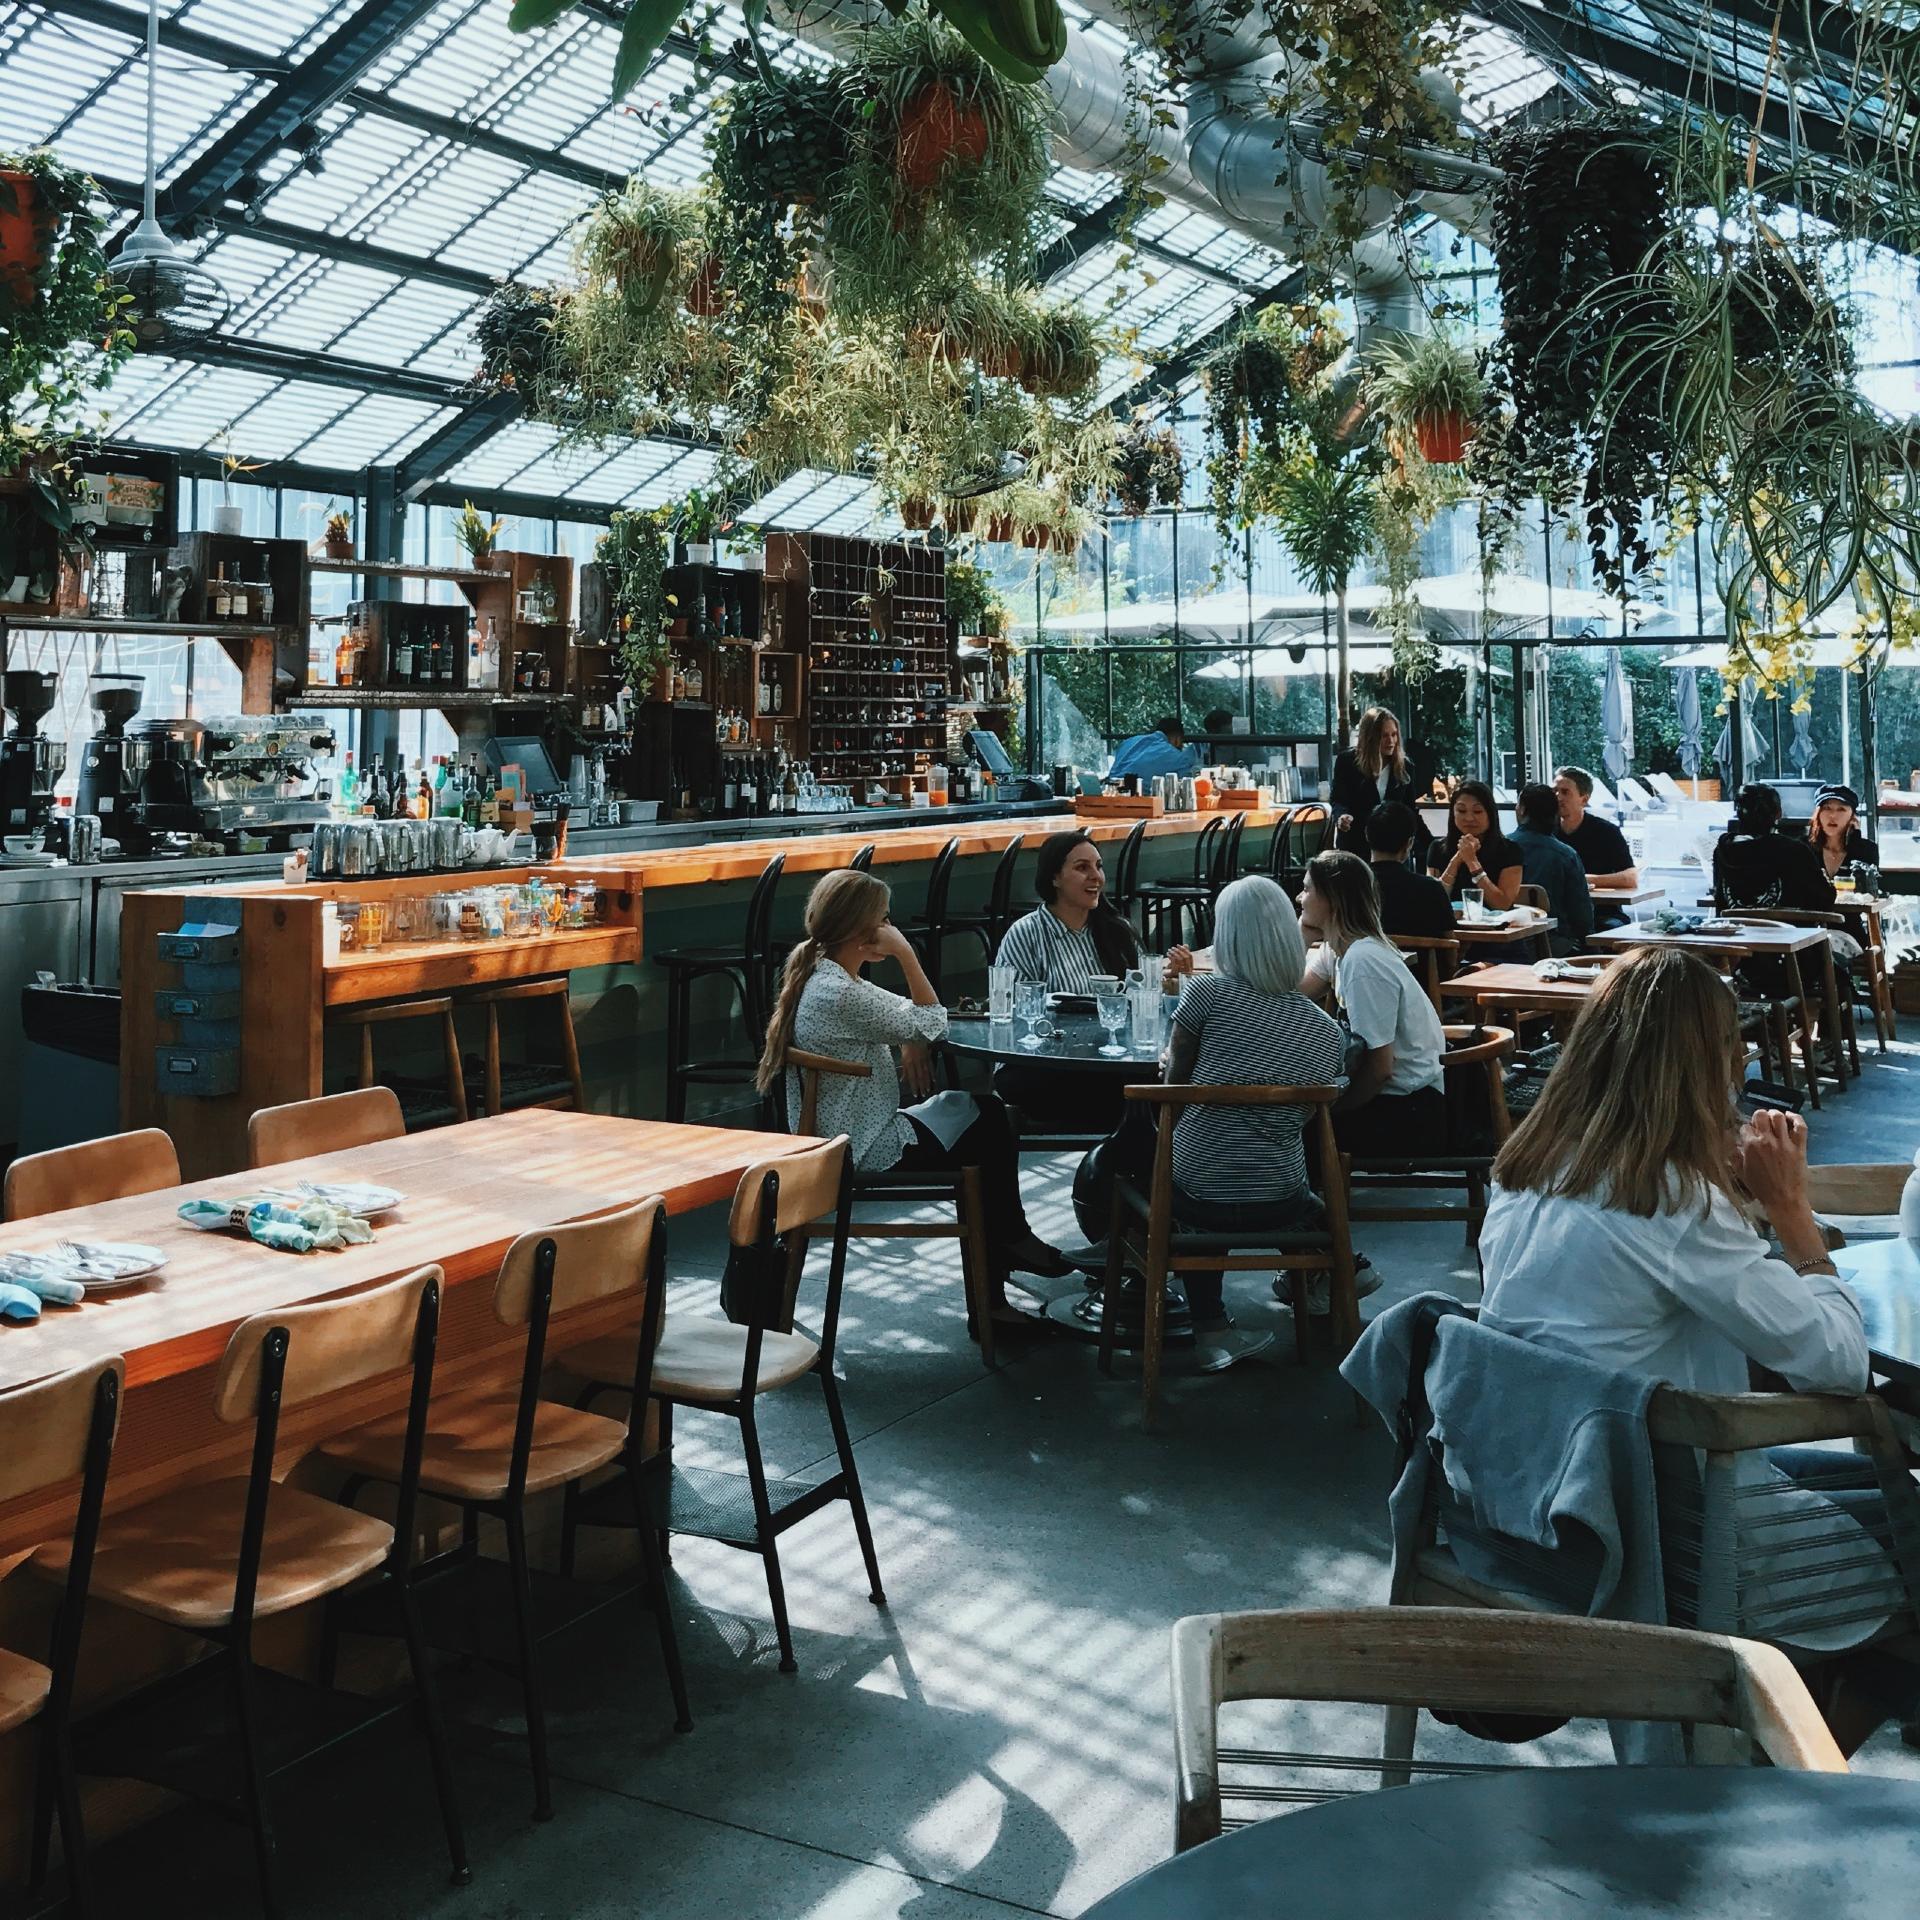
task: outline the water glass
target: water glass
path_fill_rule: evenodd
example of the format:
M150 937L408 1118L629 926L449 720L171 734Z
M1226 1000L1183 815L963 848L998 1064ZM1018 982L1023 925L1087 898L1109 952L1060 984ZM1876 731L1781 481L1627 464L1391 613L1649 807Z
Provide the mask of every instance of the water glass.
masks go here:
M1014 1016L1016 976L1013 967L994 965L987 970L989 1015L990 1021L997 1026L1010 1023Z
M1034 1050L1042 1044L1041 1028L1047 1027L1047 988L1045 982L1019 982L1015 992L1015 1015L1027 1030L1018 1043L1024 1048Z
M1126 1047L1118 1043L1118 1034L1126 1028L1129 1018L1129 1000L1126 992L1100 992L1096 997L1096 1011L1100 1025L1107 1033L1107 1042L1099 1050L1103 1057L1123 1057L1127 1051Z
M1483 894L1481 888L1462 888L1461 894L1462 918L1468 924L1478 924L1485 918Z
M1144 984L1129 989L1132 1018L1132 1040L1135 1051L1145 1053L1156 1052L1159 1045L1163 995L1159 984Z

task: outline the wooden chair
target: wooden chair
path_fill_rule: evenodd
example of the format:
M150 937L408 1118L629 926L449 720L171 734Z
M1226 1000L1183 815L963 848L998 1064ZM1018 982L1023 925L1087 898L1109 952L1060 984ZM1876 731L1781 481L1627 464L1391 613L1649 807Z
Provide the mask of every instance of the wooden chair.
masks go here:
M1807 1194L1812 1209L1827 1227L1833 1244L1845 1244L1844 1233L1833 1228L1835 1218L1872 1223L1888 1220L1898 1214L1905 1185L1913 1170L1910 1163L1810 1165L1807 1170Z
M485 1051L480 1061L465 1066L469 1083L476 1077L471 1068L477 1064L482 1091L482 1112L488 1116L535 1107L582 1110L585 1104L580 1058L571 1010L569 976L560 975L517 981L462 993L461 1005L483 1007L486 1016ZM500 1009L507 1005L546 1007L555 1015L559 1060L502 1063Z
M1477 1248L1494 1158L1513 1129L1505 1098L1504 1069L1516 1046L1514 1031L1498 1027L1450 1025L1443 1028L1449 1139L1432 1144L1438 1150L1391 1157L1345 1159L1350 1193L1370 1189L1430 1191L1465 1187L1465 1205L1380 1204L1364 1207L1349 1201L1348 1220L1465 1221L1468 1246Z
M1258 1809L1346 1797L1368 1773L1396 1785L1410 1771L1423 1775L1483 1771L1487 1765L1411 1761L1385 1767L1375 1758L1220 1747L1217 1726L1222 1703L1254 1700L1367 1703L1413 1719L1420 1711L1674 1722L1735 1728L1749 1735L1776 1767L1846 1773L1846 1762L1792 1664L1772 1647L1742 1638L1582 1617L1450 1609L1364 1609L1199 1614L1178 1620L1172 1631L1172 1711L1175 1753L1174 1848L1181 1853L1251 1820L1225 1816L1226 1803ZM1281 1769L1284 1775L1322 1773L1326 1786L1223 1782L1227 1767Z
M685 1121L689 1088L698 1085L737 1085L753 1081L771 1004L774 951L772 932L775 903L786 856L774 855L760 873L750 898L739 948L677 948L655 953L652 959L668 974L667 1039L667 1120ZM692 1051L692 987L705 977L725 981L738 1001L752 1057L696 1057Z
M1307 861L1333 844L1336 823L1327 804L1316 801L1298 804L1289 813L1283 826L1276 828L1269 850L1268 873L1294 899L1304 886Z
M248 1120L249 1168L260 1168L403 1137L406 1120L398 1097L390 1088L379 1085L258 1110Z
M1359 1335L1354 1259L1347 1219L1345 1183L1330 1173L1323 1181L1326 1228L1283 1228L1206 1232L1176 1226L1173 1216L1172 1144L1178 1119L1188 1107L1312 1107L1308 1123L1318 1130L1320 1166L1331 1171L1340 1165L1329 1113L1339 1088L1131 1084L1124 1089L1126 1100L1147 1102L1158 1108L1156 1144L1149 1192L1123 1178L1115 1181L1108 1239L1099 1348L1101 1371L1111 1373L1122 1271L1131 1257L1143 1278L1142 1407L1144 1421L1151 1426L1156 1401L1164 1332L1166 1281L1171 1272L1287 1272L1291 1278L1297 1351L1304 1360L1308 1340L1306 1286L1309 1274L1329 1269L1333 1331L1337 1352L1343 1355Z
M78 1763L85 1772L143 1780L223 1807L252 1824L264 1912L273 1920L282 1910L268 1782L311 1754L393 1713L395 1704L308 1686L254 1661L254 1625L353 1586L387 1594L406 1640L455 1881L470 1877L446 1747L408 1572L416 1523L417 1481L437 1332L441 1269L430 1266L376 1288L255 1316L236 1327L214 1378L214 1412L221 1423L254 1425L249 1473L192 1484L109 1516L100 1529L91 1578L95 1597L212 1643L210 1656L112 1704L77 1729ZM399 1375L408 1382L403 1457L392 1524L275 1480L282 1420ZM69 1577L69 1548L41 1547L31 1564L56 1580Z
M464 1122L468 1116L468 1098L451 995L437 995L336 1008L327 1014L327 1027L353 1030L358 1036L357 1086L363 1090L382 1085L389 1087L401 1105L409 1133ZM422 1019L438 1023L444 1064L441 1078L393 1074L382 1080L375 1068L374 1029Z
M978 1167L966 1167L951 1171L864 1172L855 1166L850 1175L846 1235L851 1239L953 1239L959 1242L969 1323L987 1368L996 1365L996 1355L986 1218ZM786 1064L799 1075L802 1092L800 1110L792 1130L801 1135L817 1134L818 1097L822 1075L861 1079L871 1077L867 1065L789 1049ZM864 1202L885 1204L893 1208L929 1204L952 1204L955 1216L953 1225L906 1220L860 1221L850 1211Z
M669 1529L757 1553L763 1560L783 1673L796 1670L778 1551L778 1536L837 1499L849 1503L875 1606L885 1604L872 1536L833 1367L846 1249L849 1144L844 1135L815 1149L760 1163L742 1176L729 1217L729 1267L721 1289L728 1320L668 1315L654 1353L652 1396L661 1409L660 1448L670 1458L672 1408L684 1405L733 1418L741 1428L746 1475L672 1467ZM755 1417L758 1398L810 1375L820 1386L836 1446L837 1470L786 1481L767 1479ZM818 1340L793 1330L793 1317L809 1236L829 1216L836 1223ZM598 1388L627 1386L633 1375L633 1338L628 1334L587 1343L557 1355L558 1364ZM563 1552L570 1552L572 1527L603 1520L610 1490L603 1487L581 1497L567 1521Z
M462 1544L411 1571L411 1583L430 1592L456 1579L469 1589L488 1578L493 1564L478 1557L478 1520L483 1514L501 1521L507 1542L513 1643L504 1653L483 1626L477 1638L455 1641L460 1652L489 1660L514 1673L522 1686L535 1791L535 1819L553 1816L547 1742L538 1668L538 1634L526 1530L528 1499L562 1488L570 1501L586 1477L617 1461L627 1468L619 1483L638 1504L635 1516L651 1606L681 1732L692 1724L655 1524L647 1523L648 1470L642 1457L644 1418L665 1291L665 1201L655 1196L614 1213L520 1235L506 1253L494 1290L494 1314L502 1326L527 1330L519 1388L476 1388L435 1400L429 1410L417 1460L420 1491L462 1510ZM630 1417L615 1419L540 1397L553 1317L592 1305L611 1306L630 1302L638 1322L624 1342L630 1369L620 1384L632 1394ZM340 1497L350 1504L367 1480L396 1485L406 1465L407 1417L396 1414L326 1440L320 1451L350 1475ZM329 1610L328 1639L357 1624L351 1598ZM468 1609L489 1624L509 1608L482 1603Z
M84 1618L124 1378L124 1362L117 1355L0 1393L0 1501L10 1502L78 1481L79 1496L46 1662L0 1647L0 1735L38 1720L29 1886L36 1891L46 1882L54 1817L57 1810L68 1882L68 1907L84 1919L92 1907L88 1854L72 1746L72 1708Z
M1861 1070L1854 993L1845 991L1836 993L1842 1031L1831 1037L1836 1084L1845 1091L1847 1065L1857 1079ZM1723 917L1738 924L1795 926L1845 932L1849 930L1845 917L1836 913L1772 908L1765 911L1728 911ZM1802 982L1802 998L1808 1027L1815 1024L1820 1014L1816 995L1805 986L1806 974L1796 967ZM1814 955L1825 968L1836 966L1830 949L1811 949L1792 957L1795 962L1808 961ZM1844 1045L1846 1061L1840 1056Z
M182 1178L172 1139L161 1129L144 1129L26 1155L13 1161L6 1171L0 1209L6 1220L14 1221L179 1186Z
M1409 964L1419 977L1436 1012L1445 1017L1441 984L1458 970L1462 944L1456 940L1424 936L1390 935L1391 943L1408 956Z
M1545 889L1539 886L1524 883L1517 889L1516 904L1528 906L1551 918L1551 903ZM1523 937L1532 946L1535 959L1552 958L1552 935L1543 930Z

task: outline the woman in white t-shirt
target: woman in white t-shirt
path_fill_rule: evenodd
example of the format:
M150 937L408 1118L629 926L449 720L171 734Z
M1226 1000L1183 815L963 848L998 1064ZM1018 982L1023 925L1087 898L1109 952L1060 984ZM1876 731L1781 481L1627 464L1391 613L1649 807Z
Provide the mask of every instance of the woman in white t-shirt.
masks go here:
M1343 1151L1371 1158L1443 1150L1446 1124L1443 1078L1444 1034L1437 1014L1399 949L1387 939L1381 926L1378 891L1368 864L1351 853L1332 851L1317 855L1307 864L1304 926L1319 933L1333 962L1332 989L1356 1045L1348 1066L1349 1087L1332 1112L1336 1137Z

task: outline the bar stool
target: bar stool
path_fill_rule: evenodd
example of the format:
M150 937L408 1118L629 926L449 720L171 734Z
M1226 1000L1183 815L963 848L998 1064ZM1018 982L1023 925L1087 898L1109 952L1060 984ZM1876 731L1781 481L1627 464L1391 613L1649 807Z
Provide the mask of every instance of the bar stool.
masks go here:
M124 1380L125 1361L114 1355L0 1394L0 1501L12 1501L79 1481L79 1498L46 1663L0 1648L0 1734L38 1720L38 1748L28 1885L38 1891L47 1877L53 1820L58 1813L71 1910L84 1917L92 1907L88 1855L72 1745L72 1702L94 1556Z
M1192 913L1196 932L1203 926L1214 894L1218 855L1227 824L1217 813L1202 829L1194 845L1192 878L1186 881L1145 883L1137 890L1143 913L1143 932L1150 920L1164 944L1176 944L1185 938L1187 914Z
M502 1326L527 1330L518 1389L476 1388L435 1400L429 1410L418 1465L420 1491L461 1508L462 1544L411 1571L412 1585L430 1592L445 1584L472 1587L488 1578L494 1564L479 1557L477 1520L482 1514L500 1519L506 1535L514 1642L510 1652L491 1643L484 1626L505 1610L480 1595L464 1611L480 1632L456 1638L453 1649L514 1672L522 1684L538 1821L552 1818L549 1762L537 1656L538 1641L600 1606L603 1597L575 1590L571 1609L560 1601L546 1636L537 1633L525 1524L528 1498L564 1487L569 1503L584 1478L619 1460L627 1466L620 1483L635 1502L646 1585L681 1732L693 1726L655 1525L649 1521L642 1433L665 1291L665 1201L656 1195L615 1213L523 1234L508 1249L494 1290L493 1313ZM540 1397L553 1315L630 1299L639 1314L638 1339L628 1341L631 1416L617 1420ZM366 1481L397 1484L406 1468L407 1417L397 1414L325 1441L319 1451L350 1474L339 1498L350 1505ZM329 1609L327 1662L339 1631L359 1625L351 1595ZM435 1631L432 1644L450 1644Z
M1320 802L1306 802L1291 809L1282 825L1276 827L1269 849L1268 872L1293 898L1305 886L1305 869L1310 858L1332 846L1335 825L1328 806Z
M850 870L862 872L870 872L876 852L876 843L868 843L856 852L848 864Z
M900 928L919 950L928 979L937 992L940 988L942 955L945 941L952 927L946 913L953 870L959 853L959 838L953 836L942 848L931 867L923 912ZM990 946L986 958L991 961Z
M161 1129L144 1129L23 1156L8 1165L0 1195L0 1216L15 1221L70 1208L92 1205L181 1185L177 1155L170 1137Z
M381 1084L392 1090L402 1108L408 1133L461 1122L468 1118L468 1099L451 996L438 995L347 1006L329 1012L326 1024L358 1031L358 1086L362 1090ZM374 1030L402 1022L431 1020L439 1022L444 1062L443 1079L406 1075L376 1076Z
M249 1167L257 1169L313 1155L340 1151L402 1137L405 1132L405 1118L399 1099L389 1087L375 1086L257 1110L248 1120Z
M561 974L468 991L461 996L461 1005L484 1007L486 1014L485 1056L462 1062L470 1086L476 1079L482 1088L481 1110L487 1116L534 1107L584 1109L584 1095L577 1039L571 1012L569 977ZM545 1003L557 1016L558 1061L502 1062L500 1012L501 1005Z
M444 1735L408 1571L416 1522L417 1484L437 1333L441 1270L431 1265L380 1287L254 1316L235 1329L216 1373L213 1410L221 1423L254 1425L249 1472L184 1486L104 1520L93 1559L94 1596L210 1643L211 1655L111 1703L76 1727L77 1761L86 1772L145 1781L221 1807L251 1823L264 1912L273 1920L282 1912L277 1853L268 1800L269 1779L394 1712L392 1704L314 1687L254 1662L254 1624L354 1586L394 1603L407 1644L454 1880L470 1878ZM362 1514L274 1479L281 1421L298 1411L398 1374L408 1379L406 1429L393 1523ZM58 1581L69 1578L72 1553L65 1544L40 1548L30 1564Z
M949 916L946 924L949 937L964 934L981 939L990 963L1013 920L1012 894L1018 861L1024 846L1024 835L1016 835L1003 851L995 867L986 910L979 914Z
M652 1392L661 1410L660 1447L670 1448L672 1408L682 1404L734 1418L741 1428L746 1475L686 1467L672 1470L668 1529L759 1554L765 1568L782 1672L796 1671L777 1544L780 1535L837 1499L848 1502L875 1606L886 1605L872 1536L833 1366L846 1252L846 1206L850 1157L844 1135L808 1151L759 1163L745 1173L735 1194L729 1225L729 1260L721 1293L728 1320L667 1315L655 1347ZM832 1430L839 1467L823 1477L768 1481L754 1416L758 1397L810 1375L819 1382ZM793 1330L793 1313L811 1230L828 1215L836 1222L818 1341ZM557 1355L557 1364L591 1383L590 1391L627 1387L634 1375L634 1332L584 1344ZM604 1486L581 1496L568 1520L563 1552L570 1553L573 1526L600 1523L612 1490ZM630 1524L631 1498L623 1496L614 1523Z
M757 1069L757 1055L764 1038L771 997L771 930L775 898L785 863L785 855L775 855L761 872L749 902L741 948L672 948L653 957L668 974L667 1054L667 1119L685 1121L688 1089L694 1085L750 1083ZM691 990L694 982L704 978L726 979L738 996L754 1059L691 1059Z
M1114 881L1109 893L1112 904L1131 923L1140 904L1139 868L1147 821L1144 817L1130 828L1123 841L1115 862ZM1140 930L1144 938L1148 931L1143 919Z

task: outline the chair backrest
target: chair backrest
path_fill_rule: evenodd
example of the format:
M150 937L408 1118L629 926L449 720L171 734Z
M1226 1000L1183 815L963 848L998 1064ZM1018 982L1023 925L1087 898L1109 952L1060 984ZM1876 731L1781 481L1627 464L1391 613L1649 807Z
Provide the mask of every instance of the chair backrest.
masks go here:
M1206 821L1195 842L1193 852L1193 884L1202 887L1210 885L1213 877L1217 843L1224 831L1226 823L1224 817L1217 813Z
M0 1392L0 1502L8 1502L84 1477L104 1397L106 1401L106 1439L111 1443L125 1372L125 1361L116 1355Z
M538 1249L550 1240L556 1249L549 1313L557 1314L587 1305L645 1291L649 1255L655 1234L664 1221L665 1199L656 1194L617 1211L522 1233L507 1250L494 1290L494 1312L503 1326L527 1325L533 1310Z
M1217 1712L1224 1702L1254 1700L1361 1703L1447 1712L1674 1722L1735 1727L1749 1734L1777 1767L1845 1773L1846 1762L1790 1661L1779 1650L1750 1640L1571 1615L1428 1607L1190 1615L1172 1628L1172 1707L1176 1764L1175 1849L1181 1852L1221 1833L1224 1803L1326 1798L1385 1768L1378 1759L1285 1752L1220 1751ZM1332 1769L1334 1785L1321 1790L1221 1783L1222 1758L1230 1765Z
M996 946L1012 921L1012 895L1018 861L1024 846L1024 835L1017 835L1008 844L997 863L990 890L988 912L991 933Z
M1133 900L1138 890L1138 872L1147 823L1143 817L1131 827L1124 838L1115 866L1115 874L1110 896L1123 910Z
M3 1203L0 1208L7 1220L18 1220L178 1186L182 1178L172 1139L161 1129L142 1129L25 1156L12 1162L5 1175Z
M397 1096L390 1087L378 1085L258 1110L248 1120L249 1167L261 1168L305 1157L401 1138L405 1131L404 1114Z
M1325 848L1332 835L1334 821L1326 804L1317 801L1300 804L1290 814L1285 830L1284 867L1273 876L1293 894L1305 885L1305 868L1309 859Z
M1209 882L1216 892L1237 878L1241 845L1246 823L1245 810L1236 810L1225 824L1225 829L1217 838Z
M848 863L851 870L865 872L870 870L876 853L876 843L869 843L858 851Z
M937 855L930 871L925 897L924 918L929 928L938 928L945 922L952 875L959 851L959 840L954 836L946 842Z
M743 940L743 954L750 967L769 964L769 941L777 892L784 870L785 854L777 854L768 861L757 879L749 901Z
M1393 945L1407 955L1409 966L1421 980L1435 1011L1445 1017L1441 982L1452 977L1458 969L1461 945L1457 940L1396 934L1389 937Z
M1807 1170L1808 1200L1815 1212L1861 1216L1897 1214L1904 1187L1913 1170L1910 1163L1885 1164L1840 1164L1810 1165Z
M844 1134L805 1151L757 1162L741 1176L730 1213L729 1238L734 1247L748 1247L808 1225L831 1214L837 1206L850 1143ZM768 1181L771 1175L776 1192L770 1219L767 1206Z
M1473 1135L1486 1134L1496 1148L1510 1136L1513 1122L1506 1101L1504 1067L1515 1051L1517 1034L1511 1029L1481 1025L1443 1025L1446 1048L1442 1061L1446 1082L1449 1134L1453 1145L1464 1146Z
M1266 856L1266 873L1279 883L1285 870L1287 862L1287 830L1296 808L1289 805L1279 810L1271 830Z
M423 1302L430 1294L437 1304L443 1269L435 1264L367 1290L253 1316L236 1327L217 1372L214 1401L216 1417L233 1424L258 1415L270 1337L284 1332L285 1355L278 1402L282 1413L414 1365Z
M848 1062L831 1057L788 1048L784 1065L798 1074L801 1083L802 1095L799 1113L791 1122L791 1131L801 1135L811 1135L817 1131L818 1100L822 1075L834 1075L852 1079L871 1078L871 1067L864 1063Z
M1545 913L1550 913L1551 905L1549 897L1545 889L1538 885L1523 882L1516 890L1516 904L1523 904L1536 908Z

